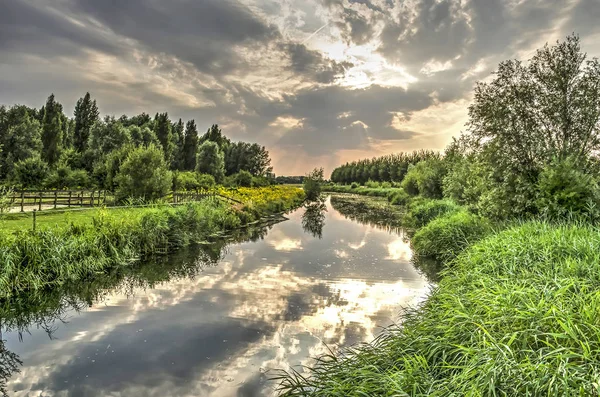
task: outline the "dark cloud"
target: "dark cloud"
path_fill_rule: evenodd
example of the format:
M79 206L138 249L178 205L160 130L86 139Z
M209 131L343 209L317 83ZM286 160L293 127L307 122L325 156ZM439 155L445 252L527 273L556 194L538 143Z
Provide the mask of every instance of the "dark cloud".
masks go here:
M76 12L84 14L106 26L119 35L133 39L155 52L171 54L182 60L192 63L198 70L215 74L223 74L245 66L249 67L235 50L235 46L253 47L266 44L280 35L275 27L269 26L255 16L244 6L236 2L216 0L193 1L189 0L175 0L167 2L155 0L133 0L113 2L99 2L95 0L73 0L70 8Z
M293 43L283 44L283 48L289 56L290 60L290 69L297 74L309 77L313 81L326 84L334 82L337 78L342 77L347 69L351 68L353 64L349 62L338 62L327 59L318 51L310 50L303 44Z
M36 55L50 58L78 54L84 50L92 49L113 55L117 55L123 52L123 48L112 38L101 34L90 26L85 27L67 19L61 11L53 9L48 5L42 6L38 3L32 3L22 0L0 0L0 54L3 54L3 58L9 54L31 53ZM4 61L0 58L0 63Z

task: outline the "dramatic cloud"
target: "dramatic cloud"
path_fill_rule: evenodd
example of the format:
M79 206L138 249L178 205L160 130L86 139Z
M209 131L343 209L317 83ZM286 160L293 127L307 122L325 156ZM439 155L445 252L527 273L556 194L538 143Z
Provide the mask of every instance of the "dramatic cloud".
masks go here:
M488 78L499 62L509 58L528 59L536 48L574 32L581 35L584 50L592 56L600 56L600 10L597 0L527 0L519 1L471 0L201 0L140 0L103 2L91 0L0 0L0 103L40 106L52 91L70 113L77 99L88 90L98 101L102 113L115 114L166 111L174 118L194 118L202 129L219 122L231 138L256 141L267 146L275 159L275 171L279 174L301 174L319 162L329 170L341 161L421 147L441 150L462 127L475 81Z

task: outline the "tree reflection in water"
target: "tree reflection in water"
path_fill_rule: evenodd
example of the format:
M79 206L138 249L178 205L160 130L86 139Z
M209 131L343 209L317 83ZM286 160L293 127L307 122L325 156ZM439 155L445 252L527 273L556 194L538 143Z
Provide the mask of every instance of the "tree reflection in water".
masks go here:
M325 225L325 213L327 210L325 203L319 200L317 201L308 203L304 205L305 211L302 216L302 226L304 231L311 234L312 236L317 238L322 239L323 235L323 229Z
M193 278L208 268L218 265L226 253L228 245L245 241L256 241L264 238L274 223L281 220L274 220L270 223L232 232L228 237L214 241L187 247L169 255L155 257L150 260L130 265L108 269L100 275L90 275L85 279L42 290L17 293L8 299L0 300L0 396L7 396L7 383L14 374L20 372L19 367L23 364L18 355L6 349L1 332L17 332L20 340L33 327L44 330L51 339L61 323L65 323L69 313L78 312L102 302L111 294L123 294L128 297L134 296L136 289L151 289L161 284L180 279Z

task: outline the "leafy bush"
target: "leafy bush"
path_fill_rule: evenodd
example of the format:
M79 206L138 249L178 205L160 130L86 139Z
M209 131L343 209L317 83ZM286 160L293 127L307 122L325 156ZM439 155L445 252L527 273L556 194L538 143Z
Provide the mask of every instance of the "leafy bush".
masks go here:
M354 182L352 182L351 187L350 185L351 189L355 189L359 187L360 185L358 183Z
M414 196L418 194L428 198L443 198L442 184L447 172L446 165L443 159L433 158L428 160L422 161L415 165L411 165L401 185L407 193Z
M253 176L252 179L252 186L255 187L265 187L269 186L273 184L274 180L263 176Z
M564 218L569 216L582 217L589 219L597 219L600 209L598 205L600 201L600 192L597 181L590 175L585 173L570 160L558 161L543 170L538 179L538 195L537 204L539 212L553 219Z
M189 171L184 171L180 172L173 172L173 190L178 191L195 191L201 189L201 185L198 180L199 174Z
M390 182L382 182L380 185L380 187L384 189L388 189L393 187L393 184Z
M321 193L321 187L324 181L324 172L323 168L316 168L305 176L303 184L305 195L308 200L317 200Z
M224 155L217 144L217 143L210 141L206 141L199 147L196 163L196 171L200 173L212 175L218 183L224 179Z
M24 188L37 188L41 187L48 174L48 164L42 160L40 156L34 156L16 163L13 172L12 178L15 183L16 184Z
M155 200L164 197L168 192L172 186L172 174L168 169L162 151L154 145L137 148L131 152L121 167L116 179L118 185L117 196L121 200L129 197L138 198L145 200Z
M212 175L206 174L197 174L197 181L200 188L201 189L210 189L214 187L216 183L214 178Z
M0 214L1 214L8 211L13 205L13 196L14 190L11 188L3 186L0 186Z
M371 181L373 180L369 180L365 183L365 187L373 189L381 187L380 186L379 182Z
M387 197L390 204L403 206L407 205L410 199L410 195L409 195L402 189L396 189L389 193Z
M443 200L437 200L421 199L423 200L414 201L409 207L409 211L405 220L408 225L419 228L424 226L437 217L445 214L458 212L462 208L452 201L447 199Z
M448 213L438 217L416 232L412 240L412 244L415 251L418 255L428 256L440 261L446 262L452 260L461 252L470 245L478 241L488 235L492 231L491 224L489 220L480 216L464 211L453 213Z
M251 173L247 171L243 170L242 170L235 174L233 176L236 185L242 187L251 187L253 178Z

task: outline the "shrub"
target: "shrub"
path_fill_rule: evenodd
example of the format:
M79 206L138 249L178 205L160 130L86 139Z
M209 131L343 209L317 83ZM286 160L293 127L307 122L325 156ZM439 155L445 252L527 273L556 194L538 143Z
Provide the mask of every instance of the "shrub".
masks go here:
M217 144L211 141L206 141L199 147L196 163L196 171L200 173L208 174L213 176L218 183L224 179L224 155Z
M191 171L184 171L182 172L177 172L173 173L173 190L178 191L182 190L185 191L194 191L198 190L202 188L198 180L199 174Z
M393 187L392 183L390 182L382 182L380 185L381 188L385 189L389 189Z
M247 171L243 170L242 170L238 172L239 173L233 175L234 180L236 185L242 187L250 187L252 186L253 178L251 173Z
M410 199L410 196L402 189L397 189L395 190L390 192L387 197L390 204L403 206L407 205Z
M18 162L15 165L12 178L16 184L24 188L36 188L41 187L48 174L48 165L38 156L34 156Z
M564 218L568 216L582 217L594 219L598 217L600 194L598 184L592 176L583 172L570 160L565 161L558 161L543 170L539 177L538 184L538 193L537 205L539 212L553 219L560 218Z
M308 200L317 200L321 193L321 186L324 181L324 172L323 168L316 168L305 176L303 184L305 195Z
M168 169L162 150L151 144L150 146L137 148L131 152L121 167L116 179L118 184L117 197L121 200L127 198L139 198L145 200L155 200L164 197L168 192L172 186L172 174Z
M380 186L379 182L375 182L375 181L370 180L366 182L365 185L368 188L373 188L371 189L379 188Z
M269 186L273 184L273 179L268 178L263 176L253 176L252 179L252 186L255 187L265 187Z
M408 225L419 228L424 226L437 217L445 214L458 212L462 208L452 201L448 200L434 200L424 199L415 201L410 205L407 217L405 221Z
M13 196L14 190L11 188L3 186L0 186L0 214L1 214L8 211L13 205Z
M419 162L415 165L410 166L408 172L403 181L402 186L408 194L413 195L419 194L428 198L443 198L442 182L447 172L446 165L443 159L435 158Z
M448 213L438 217L416 232L412 240L412 244L415 251L418 255L431 257L439 261L446 262L452 260L461 252L470 245L478 241L489 234L492 230L491 225L489 220L480 216L469 213L464 211L453 213Z
M350 185L351 189L355 189L359 187L360 185L358 183L354 182L352 182L351 187Z
M213 176L208 174L197 174L197 181L200 188L201 189L205 189L207 190L212 188L215 186L216 182Z

